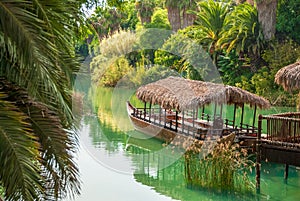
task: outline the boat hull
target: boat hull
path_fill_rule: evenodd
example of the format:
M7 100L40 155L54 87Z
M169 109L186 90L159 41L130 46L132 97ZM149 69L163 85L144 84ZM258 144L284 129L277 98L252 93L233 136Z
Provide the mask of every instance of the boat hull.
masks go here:
M170 142L175 138L178 133L169 129L167 129L149 122L145 121L134 116L133 117L134 108L128 101L127 103L127 110L129 118L130 118L131 122L135 129L150 136L161 140L166 142Z
M136 117L133 115L136 108L132 106L128 101L127 104L127 109L128 115L135 129L151 137L161 140L165 142L175 144L173 145L178 145L186 150L192 147L197 149L201 147L203 147L202 146L204 142L221 143L228 142L232 143L234 141L235 135L236 134L232 133L217 140L199 140L192 137L183 135L175 131L154 124Z

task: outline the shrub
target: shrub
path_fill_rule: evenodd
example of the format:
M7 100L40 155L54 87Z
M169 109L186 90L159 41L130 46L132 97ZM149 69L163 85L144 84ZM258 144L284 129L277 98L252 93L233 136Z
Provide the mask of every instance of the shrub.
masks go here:
M214 147L214 149L209 155L204 158L200 158L201 154L196 154L192 151L187 152L185 155L185 176L188 183L194 186L221 191L238 192L248 193L254 191L255 187L254 183L250 179L248 175L249 171L252 171L252 168L255 164L250 160L246 150L240 148L238 144L233 145L220 143Z

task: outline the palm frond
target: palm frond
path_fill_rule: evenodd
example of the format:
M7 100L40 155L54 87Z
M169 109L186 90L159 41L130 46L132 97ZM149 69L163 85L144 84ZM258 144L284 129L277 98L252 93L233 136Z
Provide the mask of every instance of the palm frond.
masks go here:
M70 107L71 103L69 91L74 71L79 67L78 60L74 57L72 44L75 28L75 19L79 19L75 14L75 1L64 1L54 0L48 1L40 0L30 1L18 0L16 1L4 0L0 2L0 34L4 37L0 46L6 56L6 65L1 65L0 75L4 75L10 80L27 89L30 95L60 111L62 116L68 119L69 124L72 120L72 116ZM2 66L10 66L5 68Z
M248 4L240 4L235 7L233 11L227 16L225 20L226 28L219 42L223 47L227 46L227 52L230 52L233 48L237 49L236 53L243 52L249 52L260 55L261 48L263 44L263 38L261 38L261 30L259 26L257 12L256 8Z
M35 162L40 159L39 150L38 152L39 147L37 137L33 133L27 120L27 116L15 106L13 102L4 100L9 96L3 92L0 92L0 150L0 182L3 186L5 190L5 195L7 200L33 200L40 197L44 191L42 185L42 178L39 173L40 171L39 166L37 166Z
M2 99L5 101L13 101L15 107L27 118L23 121L26 122L35 140L35 145L28 146L30 149L38 147L38 158L31 159L39 169L36 173L38 175L40 174L42 178L42 186L46 193L45 194L39 193L37 197L41 197L46 200L53 199L57 199L63 197L68 194L71 195L78 194L80 189L80 183L78 179L79 176L77 167L74 161L73 161L78 141L76 133L66 130L63 126L57 113L50 110L46 105L36 101L29 97L26 91L0 78L0 92L3 91L8 95ZM4 122L6 126L10 126L9 122ZM18 140L17 143L22 143L22 139Z

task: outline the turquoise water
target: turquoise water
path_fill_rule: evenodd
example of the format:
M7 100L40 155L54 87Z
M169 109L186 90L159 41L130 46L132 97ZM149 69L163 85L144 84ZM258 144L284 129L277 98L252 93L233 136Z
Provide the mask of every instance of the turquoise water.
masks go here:
M261 194L243 194L238 192L230 193L222 193L211 190L190 187L186 183L184 177L184 164L180 158L181 153L166 146L160 141L153 139L149 139L142 134L135 131L128 119L125 107L125 100L132 96L133 91L124 91L108 89L95 89L86 96L85 110L87 115L82 120L80 134L81 147L78 158L83 183L81 196L75 198L76 201L117 200L126 200L130 201L135 200L147 200L151 201L170 200L195 201L206 200L290 200L300 200L300 170L294 167L290 168L288 181L284 182L284 166L278 164L262 163L261 188ZM288 108L274 108L274 112L280 112ZM251 177L252 181L255 182L255 174L253 170Z

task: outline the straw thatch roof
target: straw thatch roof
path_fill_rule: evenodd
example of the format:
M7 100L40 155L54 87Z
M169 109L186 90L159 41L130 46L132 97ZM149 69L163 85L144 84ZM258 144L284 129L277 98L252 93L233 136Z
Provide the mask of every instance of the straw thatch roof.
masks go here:
M270 105L268 101L263 98L249 92L236 87L230 86L225 86L221 84L216 84L208 82L189 80L178 77L170 77L142 86L138 89L136 93L138 98L142 101L160 105L164 108L169 109L175 109L179 111L199 107L213 102L231 104L236 104L240 106L245 103L245 104L249 104L252 106L256 105L261 108L268 108Z
M278 84L282 85L285 90L290 91L296 89L300 89L300 61L297 62L282 68L276 73L275 78L275 82Z

